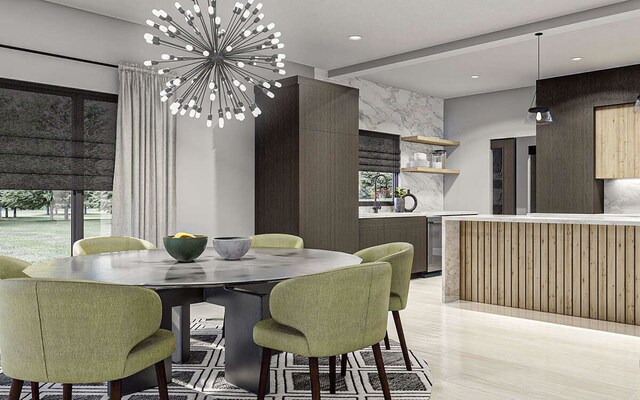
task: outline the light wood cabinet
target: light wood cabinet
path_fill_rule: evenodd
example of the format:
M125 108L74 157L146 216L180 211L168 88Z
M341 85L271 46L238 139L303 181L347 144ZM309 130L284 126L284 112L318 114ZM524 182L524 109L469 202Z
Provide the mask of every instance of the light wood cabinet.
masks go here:
M595 109L596 153L596 179L602 179L640 178L640 114L633 114L633 104L626 104L613 106L599 107Z
M465 221L460 223L460 299L469 301L635 325L640 325L640 226L490 222L478 221Z

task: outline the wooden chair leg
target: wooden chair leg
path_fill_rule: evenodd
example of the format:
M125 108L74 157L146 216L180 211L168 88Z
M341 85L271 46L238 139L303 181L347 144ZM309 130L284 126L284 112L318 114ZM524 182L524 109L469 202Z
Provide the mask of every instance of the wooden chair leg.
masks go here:
M329 359L329 364L330 374L329 372L330 380L330 393L335 395L336 391L336 360L337 360L336 356L331 356Z
M32 400L39 400L39 383L37 382L31 382L31 388Z
M21 394L24 381L15 379L12 379L9 395L8 399L11 400L19 400Z
M309 358L310 378L311 382L312 396L312 400L321 400L320 392L320 388L319 367L318 358L313 358Z
M72 385L70 384L63 384L63 400L71 400L72 398Z
M348 356L347 354L343 354L341 357L341 376L345 377L346 375L347 366L348 360Z
M267 348L263 348L261 367L258 396L258 400L264 400L266 395L266 389L269 377L270 372L271 356L271 349Z
M391 397L388 382L381 350L379 342L372 347L376 364L383 393L385 400L391 400Z
M109 382L109 400L121 400L122 394L122 380L117 380Z
M390 343L389 339L388 332L387 332L384 339L385 347L386 350L390 350Z
M398 311L394 311L392 312L397 331L399 338L401 347L407 371L411 371L412 367L407 346L402 325L400 315Z
M160 400L169 400L168 385L165 367L164 360L155 364L155 368L158 387L159 396Z

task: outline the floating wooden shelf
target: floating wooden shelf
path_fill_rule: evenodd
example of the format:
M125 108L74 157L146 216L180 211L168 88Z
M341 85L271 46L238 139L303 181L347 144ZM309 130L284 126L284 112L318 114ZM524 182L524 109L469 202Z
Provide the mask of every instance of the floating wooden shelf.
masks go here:
M444 146L459 146L461 142L457 141L449 140L435 137L413 136L406 137L401 137L401 141L417 143L429 145Z
M421 167L416 167L412 168L402 168L400 172L419 173L444 174L453 174L457 175L460 174L460 170L445 169L441 169Z

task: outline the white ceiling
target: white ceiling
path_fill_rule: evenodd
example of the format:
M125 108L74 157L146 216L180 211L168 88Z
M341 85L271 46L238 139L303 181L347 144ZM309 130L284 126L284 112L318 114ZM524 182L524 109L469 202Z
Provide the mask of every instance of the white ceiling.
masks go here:
M399 1L379 0L325 0L321 1L287 0L263 1L266 20L275 22L282 33L288 60L329 70L480 35L608 5L623 2L619 0L408 0ZM532 39L424 62L416 65L390 69L364 76L368 79L444 98L532 85L535 79L535 41ZM551 76L640 62L640 46L636 40L640 35L640 18L624 20L597 27L545 36L543 46L545 76ZM128 21L142 24L151 17L151 8L160 8L175 13L172 0L46 0L56 3ZM364 39L358 42L349 41L346 37L353 34L363 35ZM569 58L577 55L585 56L583 63L570 62ZM231 10L235 0L217 0ZM471 80L467 77L472 74L481 74L481 79ZM181 0L185 6L191 5L191 0Z
M449 57L363 76L362 78L443 98L449 98L536 85L536 60L537 46L535 37L531 35L530 40ZM570 32L542 36L542 78L565 75L640 63L640 17ZM570 59L574 57L583 57L583 61L575 62ZM480 75L480 79L471 79L470 75Z

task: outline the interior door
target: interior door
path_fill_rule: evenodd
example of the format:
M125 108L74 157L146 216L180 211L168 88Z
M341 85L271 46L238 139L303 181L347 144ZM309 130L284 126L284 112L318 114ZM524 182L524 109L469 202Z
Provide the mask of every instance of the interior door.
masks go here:
M492 204L493 214L516 215L516 138L491 140L492 162Z

